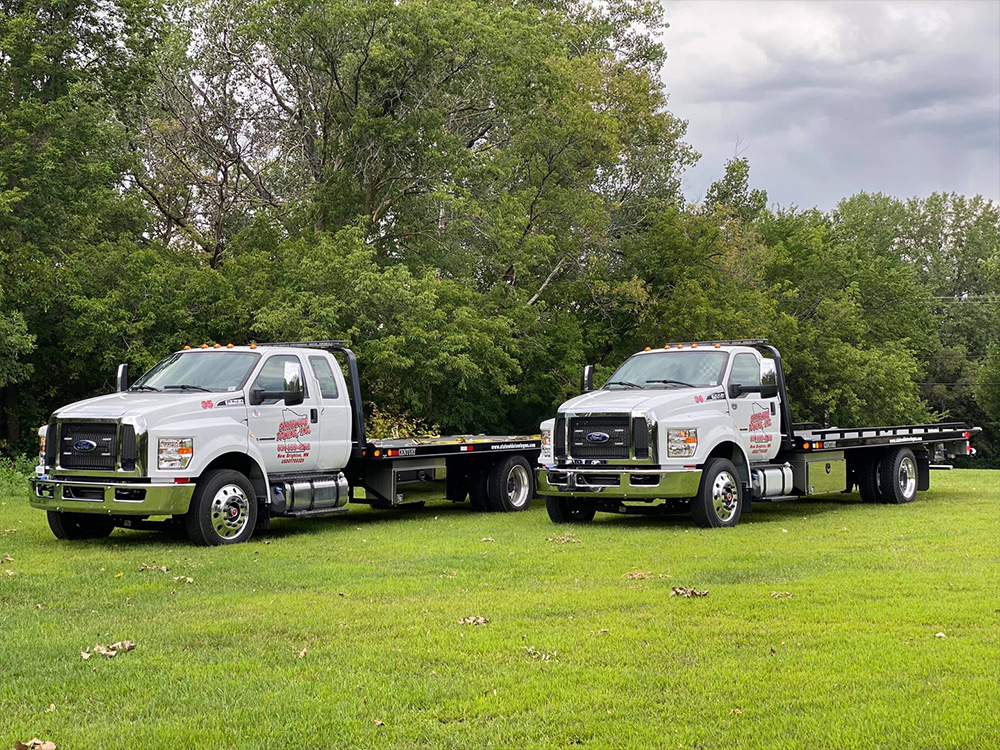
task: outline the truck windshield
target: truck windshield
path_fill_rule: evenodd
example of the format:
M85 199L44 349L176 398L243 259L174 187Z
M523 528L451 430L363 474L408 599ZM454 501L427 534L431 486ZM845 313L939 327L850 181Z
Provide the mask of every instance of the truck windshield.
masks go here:
M670 351L635 355L624 363L605 384L604 388L672 388L717 386L722 383L728 356L728 352L716 351Z
M260 357L258 352L198 352L174 353L162 360L136 381L129 390L143 390L214 391L231 392L242 388Z

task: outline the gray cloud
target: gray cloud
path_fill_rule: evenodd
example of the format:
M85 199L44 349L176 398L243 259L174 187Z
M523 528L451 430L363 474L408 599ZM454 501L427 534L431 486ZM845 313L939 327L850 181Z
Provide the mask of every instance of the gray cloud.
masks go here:
M740 141L751 163L753 185L767 190L772 203L830 208L840 199L860 191L879 191L907 197L949 190L1000 199L1000 4L991 0L919 2L905 0L849 2L780 2L776 0L663 0L670 28L663 37L670 57L663 71L673 113L689 121L688 140L704 157L686 178L685 189L689 199L700 200Z

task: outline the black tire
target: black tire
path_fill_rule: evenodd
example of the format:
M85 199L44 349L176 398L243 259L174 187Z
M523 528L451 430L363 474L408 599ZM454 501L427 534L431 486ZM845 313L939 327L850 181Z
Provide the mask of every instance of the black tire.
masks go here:
M744 493L735 465L731 461L721 458L711 458L705 464L698 493L691 501L691 511L694 522L699 526L705 528L734 527L738 522L743 509Z
M51 511L47 511L48 523L52 532L60 540L80 540L105 538L111 534L115 527L115 522L111 517L91 514Z
M558 497L546 497L546 508L551 522L562 524L569 523L588 523L595 517L596 509L591 503L581 500Z
M528 510L535 490L532 467L524 457L515 455L497 462L489 473L487 481L487 495L491 508L496 512L516 512Z
M880 503L884 502L879 475L882 462L881 457L876 454L863 460L857 470L857 480L862 501L866 503Z
M910 448L900 447L888 452L882 460L879 472L883 502L891 504L904 504L912 502L916 498L918 484L917 463L913 452Z
M469 484L469 498L472 508L477 512L490 512L493 510L492 505L489 500L488 488L489 478L491 470L491 466L485 466L471 473Z
M207 546L234 544L245 542L252 536L256 524L257 512L257 500L252 486L248 478L239 472L231 470L213 470L206 473L199 479L188 511L184 516L185 526L190 540L198 545Z

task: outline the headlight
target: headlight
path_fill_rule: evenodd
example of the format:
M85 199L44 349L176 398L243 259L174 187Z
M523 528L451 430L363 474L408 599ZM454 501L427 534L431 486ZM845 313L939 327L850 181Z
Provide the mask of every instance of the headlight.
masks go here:
M698 441L696 428L686 430L667 430L667 451L668 457L681 458L687 458L693 456L697 449Z
M551 463L553 459L552 440L552 429L541 429L541 449L539 457L539 463L542 464Z
M157 467L161 470L174 469L185 469L190 463L193 456L193 438L159 438L158 445Z

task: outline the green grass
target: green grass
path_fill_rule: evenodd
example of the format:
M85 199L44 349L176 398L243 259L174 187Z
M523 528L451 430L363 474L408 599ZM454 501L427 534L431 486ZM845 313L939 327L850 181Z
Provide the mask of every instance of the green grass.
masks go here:
M760 506L735 530L698 531L684 517L652 519L602 515L590 526L556 527L540 505L521 515L478 515L443 502L407 514L360 509L326 520L282 522L242 547L202 549L159 534L117 531L108 541L59 543L23 496L0 498L0 749L35 736L55 741L62 750L102 748L548 748L992 748L1000 744L1000 471L934 473L934 489L908 507L864 506L855 497ZM79 657L82 649L121 639L133 639L138 647L111 660ZM673 585L708 589L706 598L669 597ZM466 616L487 617L484 627L458 624ZM169 573L138 571L142 564L170 566ZM546 541L570 531L580 543ZM625 579L633 571L650 572L649 579Z

